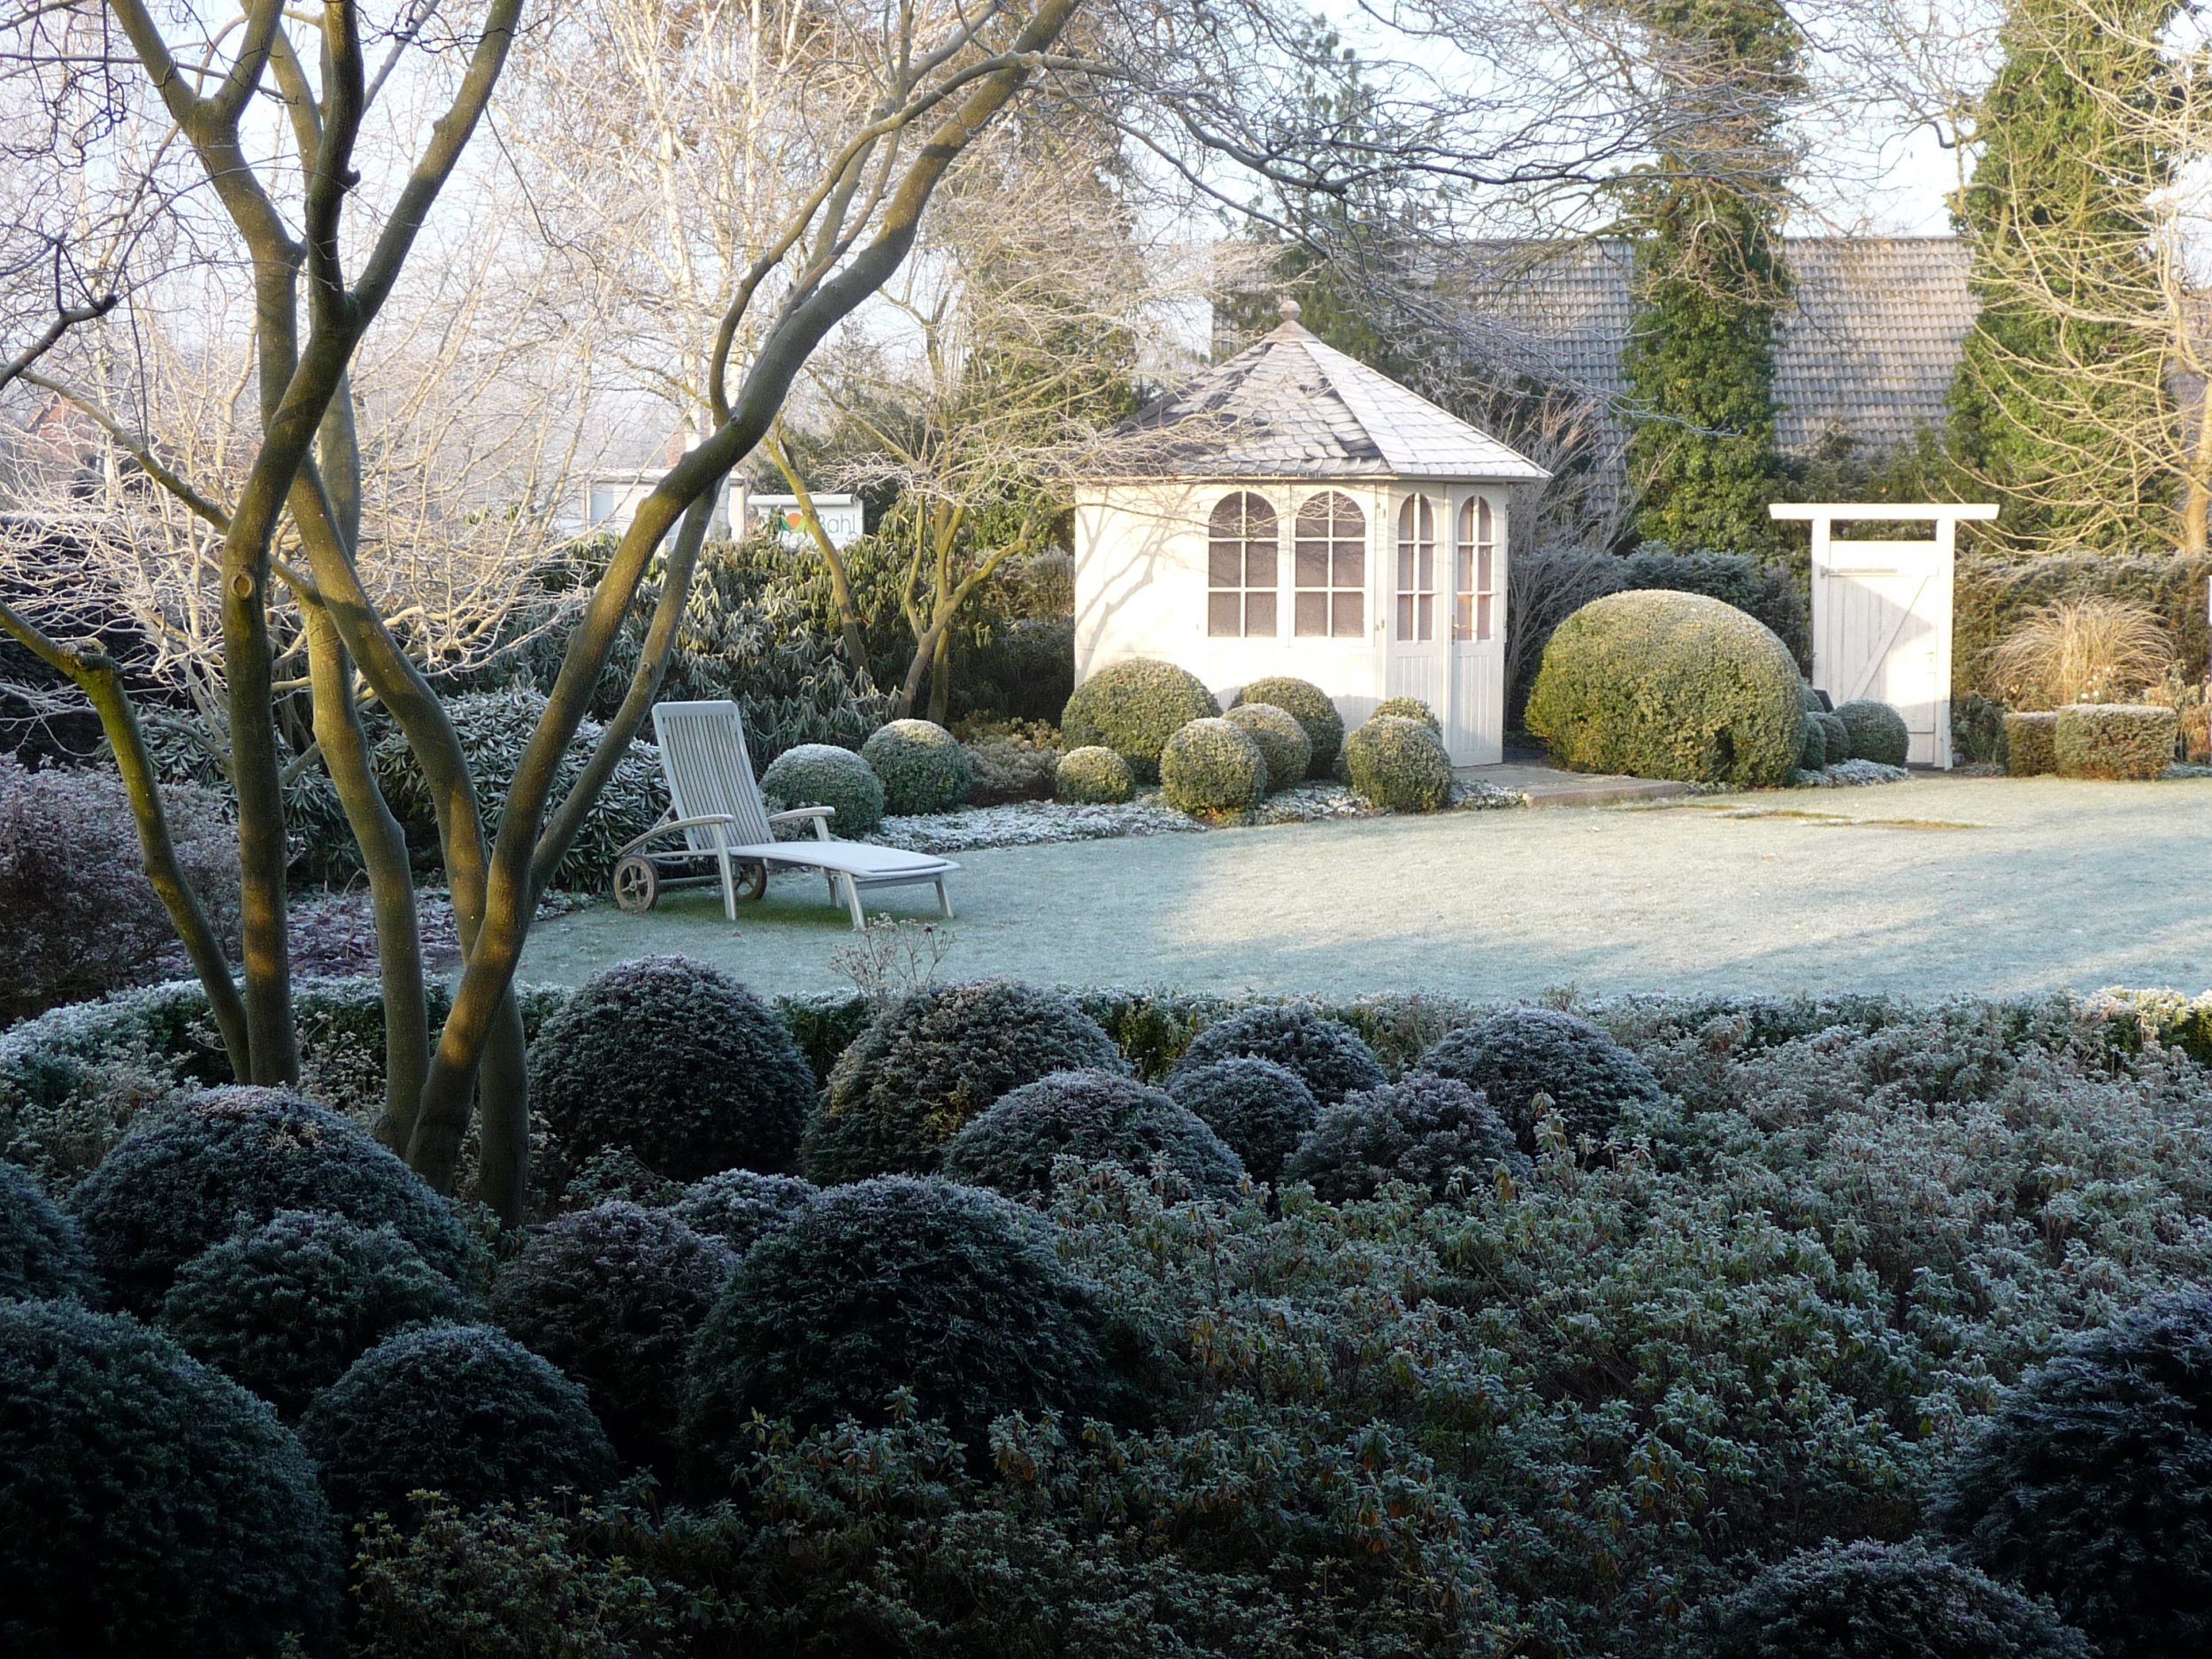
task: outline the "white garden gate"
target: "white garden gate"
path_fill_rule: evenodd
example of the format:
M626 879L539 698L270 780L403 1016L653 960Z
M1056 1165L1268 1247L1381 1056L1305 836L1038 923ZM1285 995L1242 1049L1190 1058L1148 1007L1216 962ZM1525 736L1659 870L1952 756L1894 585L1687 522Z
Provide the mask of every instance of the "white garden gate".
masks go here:
M1995 518L1995 504L1870 503L1776 503L1769 510L1776 520L1807 521L1811 525L1812 682L1839 704L1858 698L1875 698L1898 708L1909 732L1909 762L1947 770L1951 764L1950 698L1953 581L1958 522ZM1837 521L1932 522L1935 533L1926 540L1838 539L1832 531Z

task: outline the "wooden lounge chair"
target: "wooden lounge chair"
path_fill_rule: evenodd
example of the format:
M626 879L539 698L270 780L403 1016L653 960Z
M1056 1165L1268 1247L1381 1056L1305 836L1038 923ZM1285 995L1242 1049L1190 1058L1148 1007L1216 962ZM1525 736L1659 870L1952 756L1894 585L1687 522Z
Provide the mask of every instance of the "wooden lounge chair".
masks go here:
M835 809L818 805L768 814L754 778L738 705L730 700L659 703L652 713L672 806L667 818L617 853L611 879L618 906L628 911L649 910L665 887L719 879L729 919L735 920L738 892L760 899L771 868L815 869L827 879L833 902L841 893L856 930L866 926L860 894L872 887L926 883L934 885L942 916L954 916L944 878L959 866L944 858L831 838L828 824ZM773 837L776 825L811 820L816 839L779 841ZM711 860L717 873L695 874L701 864Z

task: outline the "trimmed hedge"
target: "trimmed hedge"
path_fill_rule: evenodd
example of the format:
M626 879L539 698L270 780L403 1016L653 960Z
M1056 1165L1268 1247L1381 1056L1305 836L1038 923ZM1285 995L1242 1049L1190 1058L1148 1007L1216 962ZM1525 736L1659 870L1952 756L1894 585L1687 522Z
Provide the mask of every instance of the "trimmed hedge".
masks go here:
M161 1304L159 1322L185 1348L294 1419L359 1357L394 1331L413 1324L465 1318L470 1310L465 1296L392 1229L365 1228L336 1215L296 1210L282 1211L260 1226L211 1247L183 1267Z
M1797 764L1800 769L1808 772L1820 771L1828 764L1826 733L1817 720L1809 713L1801 718L1800 729L1800 753Z
M2063 602L2105 598L2146 605L2156 611L2173 642L2185 678L2201 682L2207 672L2208 634L2206 596L2212 572L2212 557L2166 549L2144 553L2082 552L2013 558L1962 556L1955 574L1952 667L1954 699L1977 693L2000 702L2008 695L1992 668L1991 649L2038 609Z
M702 1236L672 1213L617 1202L560 1218L533 1233L495 1283L488 1305L495 1323L586 1388L595 1414L619 1455L632 1462L659 1462L670 1453L680 1401L680 1376L690 1341L735 1265L735 1256L719 1239Z
M1311 742L1299 721L1277 705L1242 702L1228 710L1224 718L1244 732L1259 749L1266 765L1266 789L1272 794L1304 780L1311 761Z
M760 780L761 791L779 807L826 806L835 810L830 823L833 833L849 838L864 835L878 826L885 812L887 795L884 783L870 762L853 751L828 744L805 743L786 750L769 764Z
M964 803L973 782L973 770L966 752L949 731L926 719L902 718L888 722L872 734L862 746L861 756L882 780L887 812L902 815L929 814L948 810Z
M1223 1060L1247 1056L1273 1062L1297 1074L1319 1105L1332 1105L1352 1091L1377 1087L1387 1079L1372 1050L1350 1027L1303 1003L1265 1003L1246 1008L1206 1025L1191 1039L1168 1083L1171 1094L1181 1073Z
M2104 1327L2075 1337L2025 1376L1952 1467L1932 1508L1935 1520L1977 1564L2050 1601L2110 1659L2151 1659L2205 1650L2212 1642L2212 1291L2199 1287L2155 1297Z
M1801 678L1787 647L1763 625L1723 602L1685 593L1633 589L1585 604L1557 628L1548 645L1525 715L1529 731L1546 740L1555 760L1575 770L1744 785L1774 784L1786 780L1798 757Z
M322 1210L370 1227L389 1227L447 1278L460 1282L472 1249L453 1208L357 1125L298 1096L270 1088L231 1087L204 1092L167 1116L135 1129L73 1191L67 1203L116 1302L129 1310L150 1316L183 1265L217 1242L292 1210Z
M1855 699L1839 705L1834 713L1846 729L1850 758L1866 760L1890 766L1906 765L1909 746L1909 732L1902 717L1894 707L1875 699Z
M1324 1200L1337 1202L1369 1200L1386 1183L1403 1182L1443 1198L1456 1184L1463 1191L1492 1185L1494 1169L1502 1164L1525 1181L1532 1167L1515 1144L1513 1133L1481 1094L1450 1079L1415 1073L1397 1082L1352 1094L1322 1111L1282 1169L1285 1183L1306 1182Z
M93 1263L73 1218L52 1203L34 1174L12 1163L0 1160L0 1299L44 1300L67 1297L96 1303L99 1286Z
M831 1073L821 1107L809 1121L801 1157L806 1175L826 1186L888 1173L926 1173L937 1168L944 1146L958 1130L1010 1090L1060 1071L1084 1069L1125 1070L1126 1064L1106 1033L1064 995L999 980L987 980L921 989L886 1009L842 1055Z
M1029 1201L1051 1195L1054 1159L1065 1155L1088 1164L1116 1163L1142 1175L1159 1159L1187 1192L1211 1199L1232 1196L1246 1174L1239 1157L1203 1120L1168 1094L1119 1072L1087 1070L1059 1072L1009 1092L954 1136L945 1148L942 1170L947 1179Z
M95 1314L73 1302L0 1302L0 1649L19 1659L134 1659L154 1653L185 1659L278 1658L294 1637L313 1655L343 1651L339 1638L343 1568L339 1535L305 1453L268 1406L131 1318Z
M1426 726L1440 742L1443 733L1440 720L1434 710L1422 699L1407 696L1393 696L1383 699L1371 712L1370 718L1386 717L1410 719Z
M1215 816L1245 811L1263 799L1270 781L1269 764L1260 747L1241 726L1224 718L1209 718L1189 722L1170 736L1159 757L1158 768L1164 796L1170 804L1190 814Z
M790 1169L816 1089L813 1071L774 1010L733 979L709 965L678 956L652 956L623 963L590 979L541 1030L529 1052L534 1101L555 1144L553 1164L572 1168L604 1146L630 1151L657 1175L684 1183L735 1166L776 1172Z
M2006 743L2006 768L2008 775L2020 777L2054 774L2057 770L2055 742L2058 717L2057 711L2016 711L2004 713L2002 722Z
M566 1488L589 1497L608 1489L617 1477L617 1459L580 1387L503 1333L483 1325L436 1325L400 1331L365 1355L313 1402L300 1422L300 1438L316 1461L334 1509L353 1522L379 1512L402 1518L414 1490L439 1491L462 1507L544 1495Z
M1055 774L1055 796L1063 803L1079 804L1118 803L1129 800L1134 793L1134 780L1128 764L1116 751L1102 746L1089 745L1070 749L1060 757Z
M1419 720L1379 712L1347 736L1342 749L1350 784L1355 791L1379 807L1400 812L1430 812L1448 804L1452 778L1450 761L1438 735Z
M1138 782L1157 782L1161 756L1170 738L1192 720L1218 717L1221 711L1216 699L1197 677L1175 664L1151 659L1131 659L1100 669L1077 687L1065 705L1060 725L1071 749L1095 745L1111 749L1122 757Z
M1313 778L1331 777L1341 747L1346 727L1333 699L1321 688L1309 681L1287 676L1265 676L1242 686L1236 700L1238 704L1256 703L1280 707L1292 715L1305 732L1311 748L1308 776Z
M1317 1115L1318 1105L1299 1074L1273 1061L1244 1055L1178 1070L1167 1079L1167 1091L1176 1101L1202 1119L1237 1156L1255 1180L1272 1182Z
M2174 709L2152 705L2079 704L2059 710L2054 733L2053 759L2061 776L2114 780L2147 780L2159 778L2174 759L2179 722Z
M812 1183L795 1176L765 1174L733 1169L711 1176L694 1184L672 1208L676 1217L699 1234L718 1238L740 1256L763 1237L787 1225L820 1192Z
M849 1417L879 1424L894 1413L893 1392L910 1389L920 1415L941 1417L961 1440L979 1447L994 1419L1010 1412L1095 1411L1107 1394L1098 1314L1091 1291L1060 1263L1051 1223L998 1195L937 1180L889 1176L827 1191L791 1227L764 1240L748 1255L696 1338L690 1359L685 1435L690 1447L724 1474L744 1469L758 1442L750 1426L755 1412L808 1429Z
M1645 1063L1590 1021L1576 1015L1543 1008L1521 1008L1445 1035L1418 1058L1418 1071L1454 1079L1483 1093L1526 1150L1534 1150L1539 1094L1547 1095L1571 1133L1604 1139L1621 1113L1630 1108L1656 1104L1663 1098L1656 1079Z
M1839 717L1832 710L1822 710L1813 717L1823 731L1826 765L1834 765L1850 758L1850 741L1848 729Z

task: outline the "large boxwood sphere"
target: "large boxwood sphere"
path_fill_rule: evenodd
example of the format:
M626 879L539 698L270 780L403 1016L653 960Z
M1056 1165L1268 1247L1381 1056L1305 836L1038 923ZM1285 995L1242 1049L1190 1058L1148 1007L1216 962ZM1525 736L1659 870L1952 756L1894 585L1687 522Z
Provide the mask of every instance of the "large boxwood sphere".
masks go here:
M828 744L804 743L786 750L769 764L761 780L762 792L783 807L826 806L835 810L830 825L834 834L849 838L864 835L877 827L886 810L886 787L871 764L858 753Z
M1333 1202L1364 1200L1387 1182L1405 1182L1442 1197L1456 1181L1463 1192L1487 1186L1500 1163L1525 1178L1530 1168L1509 1130L1481 1094L1451 1079L1414 1073L1397 1082L1356 1093L1322 1110L1283 1168L1284 1181L1310 1183L1318 1196Z
M1894 766L1905 765L1909 748L1909 732L1901 713L1893 706L1874 699L1855 699L1838 706L1833 714L1845 729L1849 745L1849 757Z
M1449 803L1452 777L1451 763L1438 735L1425 723L1398 716L1378 713L1349 734L1343 742L1346 769L1352 789L1377 806L1397 812L1436 811Z
M207 1091L127 1135L70 1194L69 1204L109 1287L123 1307L150 1316L181 1266L211 1245L288 1210L316 1210L338 1214L368 1227L391 1227L435 1268L458 1282L471 1255L469 1240L451 1206L351 1121L290 1093L270 1088L233 1087Z
M1008 1091L1059 1071L1087 1068L1125 1070L1125 1064L1110 1037L1069 996L996 979L925 988L889 1006L849 1046L831 1071L823 1105L808 1125L803 1162L808 1177L827 1186L891 1172L926 1173L937 1169L945 1142Z
M1330 777L1340 753L1345 730L1340 714L1328 694L1313 683L1290 676L1264 676L1241 687L1236 703L1269 704L1285 709L1305 729L1311 749L1308 776L1315 778Z
M2093 1659L2089 1643L2047 1607L1922 1544L1862 1541L1842 1546L1832 1540L1771 1565L1740 1590L1702 1609L1688 1621L1677 1659Z
M686 1182L734 1166L774 1171L790 1169L817 1087L811 1069L775 1011L736 981L710 966L674 956L624 962L591 980L543 1025L530 1051L534 1100L563 1161L578 1162L603 1147L620 1147L664 1178Z
M791 1227L762 1240L746 1257L697 1337L690 1362L687 1439L696 1450L725 1471L741 1465L755 1443L749 1425L755 1412L810 1428L848 1417L884 1422L893 1390L910 1389L924 1416L942 1417L963 1440L979 1444L994 1418L1010 1412L1094 1410L1106 1391L1094 1295L1058 1259L1049 1222L998 1195L937 1180L890 1177L826 1191Z
M1455 1079L1483 1093L1516 1135L1524 1149L1532 1150L1540 1110L1533 1102L1539 1093L1547 1095L1571 1133L1603 1138L1624 1109L1656 1103L1662 1095L1655 1078L1641 1060L1587 1019L1562 1011L1538 1007L1509 1010L1480 1025L1449 1033L1419 1056L1415 1070Z
M592 1412L584 1389L506 1334L487 1326L447 1324L403 1329L365 1354L314 1402L301 1421L299 1435L318 1464L333 1506L351 1520L379 1512L403 1518L410 1493L419 1489L440 1491L465 1510L496 1500L521 1501L568 1488L588 1496L605 1491L618 1474L615 1455Z
M764 1236L788 1225L797 1214L819 1194L812 1182L795 1177L733 1169L694 1183L672 1207L676 1217L701 1235L718 1238L740 1256Z
M943 1169L947 1179L1026 1200L1050 1195L1055 1157L1068 1156L1089 1164L1115 1163L1143 1173L1159 1158L1188 1192L1209 1197L1230 1197L1241 1185L1245 1171L1237 1156L1203 1121L1165 1093L1119 1072L1085 1070L1059 1072L1009 1092L954 1136L945 1148Z
M2025 1377L1955 1464L1933 1508L1939 1524L1979 1566L2049 1600L2110 1659L2145 1659L2212 1650L2212 1291L2194 1287L2154 1299L2103 1328L2078 1336Z
M1220 715L1217 700L1197 677L1173 664L1151 659L1132 659L1102 668L1077 687L1065 706L1060 725L1069 748L1099 745L1118 752L1140 782L1158 781L1161 755L1170 737L1191 721Z
M189 1659L280 1655L293 1632L311 1655L336 1651L343 1567L340 1535L304 1451L270 1407L132 1318L95 1314L71 1302L0 1302L0 1650L20 1659L161 1655Z
M679 1407L682 1366L692 1338L735 1264L735 1256L719 1239L703 1238L673 1214L617 1202L555 1220L533 1233L495 1284L490 1304L493 1319L518 1340L585 1386L595 1413L618 1452L631 1461L657 1461L670 1449Z
M0 1298L46 1299L71 1297L96 1302L98 1290L94 1267L73 1219L51 1202L34 1174L13 1163L0 1160Z
M1055 775L1055 795L1059 802L1074 804L1112 804L1128 801L1134 793L1134 780L1127 762L1113 750L1096 744L1067 750L1057 762Z
M183 1267L161 1305L160 1324L189 1351L294 1418L357 1358L395 1330L411 1324L465 1317L468 1301L449 1279L434 1269L395 1230L365 1228L340 1216L288 1210L256 1229L215 1244Z
M1272 794L1304 780L1311 761L1311 741L1295 718L1276 705L1243 702L1229 710L1224 718L1244 731L1259 749L1267 767L1267 790Z
M1299 1074L1272 1061L1244 1055L1176 1070L1167 1080L1166 1088L1175 1100L1202 1118L1238 1156L1254 1179L1272 1182L1279 1177L1283 1164L1314 1122L1319 1109L1313 1094Z
M1376 705L1370 718L1383 717L1407 718L1425 726L1440 741L1443 735L1441 722L1434 710L1422 699L1408 696L1391 696L1384 699Z
M1526 728L1547 741L1555 760L1575 770L1757 786L1786 781L1799 755L1800 675L1787 646L1761 623L1722 601L1686 593L1644 589L1606 595L1573 612L1551 636L1527 705Z
M1354 1090L1374 1087L1386 1080L1381 1066L1371 1048L1351 1028L1302 1004L1259 1004L1231 1015L1198 1032L1175 1068L1179 1073L1232 1057L1248 1056L1273 1061L1297 1074L1320 1105L1333 1104Z
M943 727L924 719L904 718L889 722L872 733L863 745L862 757L883 781L886 811L903 815L937 813L964 803L973 783L972 763L956 739Z
M1196 815L1218 815L1246 811L1264 795L1269 783L1269 765L1260 747L1243 728L1224 718L1210 718L1190 722L1170 737L1159 757L1159 773L1165 800L1179 810Z

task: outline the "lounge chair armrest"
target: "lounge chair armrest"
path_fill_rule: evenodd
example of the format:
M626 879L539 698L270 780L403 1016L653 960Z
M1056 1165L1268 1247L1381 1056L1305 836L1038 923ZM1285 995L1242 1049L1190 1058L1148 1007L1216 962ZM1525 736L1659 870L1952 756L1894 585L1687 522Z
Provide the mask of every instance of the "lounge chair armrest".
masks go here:
M665 820L619 849L614 856L617 861L634 851L670 834L697 827L717 826L726 827L735 823L734 818L717 814Z
M812 819L817 840L831 840L826 820L835 816L835 808L826 805L813 805L797 808L770 814L767 820L771 827L803 819Z

